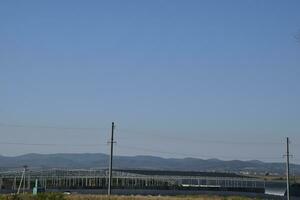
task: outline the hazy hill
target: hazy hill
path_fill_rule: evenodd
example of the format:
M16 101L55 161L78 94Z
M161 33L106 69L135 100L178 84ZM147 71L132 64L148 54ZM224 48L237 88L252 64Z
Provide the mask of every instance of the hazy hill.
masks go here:
M261 172L279 173L284 174L285 172L285 163L267 163L259 161L239 161L241 160L224 161L216 159L209 159L207 160L192 158L177 159L173 158L168 159L159 157L147 156L114 156L114 168L131 169L145 169L168 170L195 171L203 171L238 172L242 171ZM107 168L108 164L108 156L104 154L46 154L48 155L40 154L27 154L20 156L12 157L0 156L0 168L4 169L9 168L19 168L26 164L31 168ZM300 165L292 165L291 168L293 173L300 174Z

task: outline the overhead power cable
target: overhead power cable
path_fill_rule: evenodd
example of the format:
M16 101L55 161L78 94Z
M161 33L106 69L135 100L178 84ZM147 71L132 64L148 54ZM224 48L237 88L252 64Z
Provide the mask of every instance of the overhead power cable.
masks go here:
M202 139L172 136L167 135L156 133L161 131L158 131L148 132L126 129L117 129L122 133L128 133L133 134L136 136L140 136L140 138L136 137L134 138L137 139L145 139L145 136L151 136L150 140L161 140L163 139L168 140L183 141L195 143L209 143L235 145L281 145L286 143L280 142L256 141L240 141L218 140L212 140ZM4 123L0 122L0 127L11 127L20 128L47 129L68 130L96 130L94 131L104 130L109 131L109 128L99 127L75 127L61 126L39 125L32 125L16 124L12 124ZM118 137L121 139L125 139L132 140L132 138L127 138L123 136ZM294 143L291 145L300 145L300 144Z
M17 124L13 124L1 123L0 121L0 126L3 127L7 127L24 128L42 129L53 129L70 130L109 130L109 128L107 128L101 127L103 128L97 127L71 127L57 126L39 125L29 125Z
M148 148L132 146L120 145L116 145L117 148L126 149L136 150L146 152L163 154L170 155L187 157L204 158L210 158L214 157L216 158L233 159L233 157L221 155L217 155L213 156L209 155L189 154L180 152L176 152L166 151ZM97 147L102 146L106 146L108 145L104 143L92 144L76 144L48 143L28 143L8 142L1 142L0 144L3 145L8 145L27 146L72 146L79 147L77 146L92 147L90 146ZM253 159L251 160L260 159L279 159L282 157L243 157L242 159ZM239 159L241 159L241 158L239 155Z
M141 147L137 147L121 145L117 145L115 146L119 148L128 149L139 150L144 152L157 153L169 155L181 156L186 157L203 158L215 158L232 159L234 160L235 158L229 156L219 155L212 156L210 155L202 155L190 154L175 152L165 151L157 150ZM240 155L238 159L235 160L242 159L247 159L251 160L264 159L282 159L282 157L268 157L270 156L262 157L240 157Z
M119 129L119 132L124 133L129 133L134 135L136 137L133 139L140 139L145 140L145 136L149 137L152 140L163 140L163 139L167 140L171 140L183 142L183 141L195 143L212 143L219 144L238 145L281 145L285 144L282 142L278 142L258 141L239 141L219 140L209 140L205 139L189 138L185 137L171 136L162 134L154 133L147 132L147 133L140 131L142 132L135 131L131 131L127 129ZM127 140L128 139L132 140L132 138L120 136L121 137L118 138Z
M248 157L242 156L238 156L238 158L235 158L231 156L217 155L207 155L191 154L179 152L175 152L159 150L155 149L141 147L131 146L121 145L117 144L116 147L122 149L126 149L145 152L153 153L157 153L167 155L179 156L187 158L202 158L209 159L214 158L221 159L238 160L242 159L247 160L276 160L280 161L283 157L271 157L267 156L263 157L256 157L258 156L253 157L247 156ZM7 145L28 146L67 146L76 147L80 146L87 147L92 147L107 146L107 144L106 143L90 144L78 144L48 143L29 143L9 142L1 142L0 145ZM293 157L293 160L298 160L297 158Z
M63 143L65 144L59 143L27 143L11 142L0 142L1 145L10 145L27 146L83 146L87 147L92 146L99 146L108 145L104 143L105 144L69 144Z

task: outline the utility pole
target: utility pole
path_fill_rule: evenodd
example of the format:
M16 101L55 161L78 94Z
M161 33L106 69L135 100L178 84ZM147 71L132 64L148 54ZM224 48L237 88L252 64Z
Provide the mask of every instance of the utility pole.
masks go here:
M114 131L115 127L114 122L112 122L111 137L111 139L109 143L110 143L110 153L109 168L109 175L108 190L108 195L111 195L112 179L112 173L113 157L113 152L114 136Z
M287 150L286 154L287 152L286 157L286 175L287 191L287 200L290 200L290 165L289 161L290 163L289 159L290 159L289 145L290 141L289 143L289 139L287 136L286 140L287 138L286 143L286 149L287 147L286 152Z

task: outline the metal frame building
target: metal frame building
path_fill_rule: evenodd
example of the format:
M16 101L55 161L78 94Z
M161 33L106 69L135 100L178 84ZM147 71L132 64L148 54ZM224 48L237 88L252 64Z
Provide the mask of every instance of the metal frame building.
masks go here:
M142 170L113 170L112 188L125 189L163 189L178 190L220 190L229 191L264 192L265 184L264 180L227 173L198 172L164 171ZM47 189L103 189L108 187L108 170L89 170L50 169L48 170L27 170L24 178L25 182L21 183L24 190L30 190L34 185L35 180L37 179L40 187ZM10 171L0 172L0 192L4 190L16 191L20 185L22 174L22 170L17 170L15 171Z

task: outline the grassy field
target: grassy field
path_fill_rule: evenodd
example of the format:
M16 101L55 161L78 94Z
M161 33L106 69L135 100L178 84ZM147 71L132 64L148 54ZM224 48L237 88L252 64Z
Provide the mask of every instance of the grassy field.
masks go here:
M225 197L219 196L199 195L191 196L176 196L172 197L168 196L111 196L109 197L105 195L65 195L58 193L43 193L45 194L40 194L36 196L28 195L30 194L20 195L2 195L0 196L0 200L251 200L251 198L242 197L236 196Z
M250 198L241 197L233 196L229 197L211 196L204 195L198 196L172 196L174 197L168 196L111 196L113 197L94 195L88 195L84 196L80 195L82 196L70 196L65 199L70 200L86 200L84 199L93 200L250 200Z

